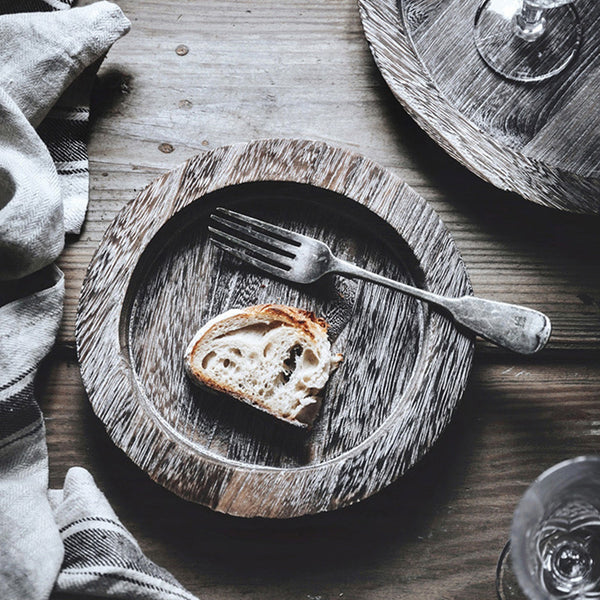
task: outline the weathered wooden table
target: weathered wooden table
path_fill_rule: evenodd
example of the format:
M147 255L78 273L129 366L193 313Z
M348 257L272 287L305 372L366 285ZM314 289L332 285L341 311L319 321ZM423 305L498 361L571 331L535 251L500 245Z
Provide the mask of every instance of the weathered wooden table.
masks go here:
M82 235L69 240L59 264L66 274L67 298L59 339L37 382L47 424L51 487L60 487L68 467L81 464L90 470L126 526L132 531L149 557L166 568L199 597L275 599L493 599L496 561L507 537L513 509L527 484L545 468L566 457L599 451L600 439L600 242L597 218L570 215L539 207L482 182L439 149L400 108L379 75L364 37L354 0L305 1L198 0L185 2L121 0L120 5L132 21L132 32L114 47L101 69L94 95L90 145L91 201ZM114 446L90 408L80 379L74 344L74 325L78 296L87 265L105 229L122 206L155 177L191 156L225 144L265 137L288 137L320 139L362 153L401 176L434 206L454 236L478 295L528 305L548 313L555 329L547 350L532 358L517 358L478 340L469 386L455 418L431 453L402 479L366 501L340 511L285 521L246 520L225 516L184 501L154 483Z

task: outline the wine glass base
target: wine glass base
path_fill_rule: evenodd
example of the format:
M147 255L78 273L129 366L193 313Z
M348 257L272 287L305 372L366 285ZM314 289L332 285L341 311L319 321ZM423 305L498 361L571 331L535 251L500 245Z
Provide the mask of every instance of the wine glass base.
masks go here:
M524 593L522 592L512 568L510 552L510 540L505 546L499 558L496 573L496 589L498 600L528 600Z
M500 75L510 80L522 82L533 82L542 81L556 75L565 69L577 54L582 38L580 21L573 6L565 5L544 11L545 29L540 36L532 40L517 35L515 21L521 10L522 0L486 0L479 8L476 16L474 34L475 44L480 55L490 68Z

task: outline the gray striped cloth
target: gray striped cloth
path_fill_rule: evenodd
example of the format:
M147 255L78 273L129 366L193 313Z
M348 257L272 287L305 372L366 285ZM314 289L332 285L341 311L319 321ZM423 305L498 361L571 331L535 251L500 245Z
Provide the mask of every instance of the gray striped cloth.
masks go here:
M84 219L88 196L88 164L86 148L90 89L97 66L112 44L129 30L129 22L117 6L103 0L82 8L70 8L70 0L0 0L0 600L39 600L49 598L53 591L130 599L194 600L192 596L168 573L149 560L115 514L85 468L70 468L62 490L48 490L48 458L43 417L34 396L34 380L38 365L53 346L61 318L64 292L63 275L54 264L63 247L66 232L78 233Z

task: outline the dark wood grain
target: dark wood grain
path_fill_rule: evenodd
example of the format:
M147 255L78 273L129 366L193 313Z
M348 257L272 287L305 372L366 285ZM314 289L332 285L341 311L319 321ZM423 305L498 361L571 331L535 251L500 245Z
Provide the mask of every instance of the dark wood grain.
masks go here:
M600 245L598 219L549 210L485 183L447 154L403 110L374 65L355 0L228 1L120 0L119 4L134 23L131 32L112 49L100 71L94 95L90 144L90 204L82 235L69 239L59 262L65 273L66 301L58 345L37 383L48 434L51 487L62 487L67 469L76 464L88 468L120 517L150 558L168 569L198 597L215 599L320 600L494 600L495 563L508 533L512 511L528 483L545 468L566 457L598 451L600 327ZM105 231L120 209L154 179L190 157L229 143L282 135L331 141L375 160L402 178L437 210L459 247L477 295L524 304L545 311L553 320L553 335L545 353L529 360L511 356L478 340L470 383L459 410L434 448L404 476L375 496L346 509L291 520L237 519L185 501L155 483L113 444L100 420L94 414L82 384L74 349L75 314L85 271ZM190 50L183 57L175 51L181 43Z
M77 322L77 344L84 382L93 406L115 443L159 483L184 497L228 513L243 516L288 517L338 508L365 498L397 478L427 451L448 423L465 384L471 363L472 340L454 327L449 319L411 298L369 283L341 284L335 277L304 288L276 280L231 258L207 241L207 220L215 206L229 206L324 240L336 254L367 268L447 296L469 294L470 286L463 263L445 227L430 207L398 178L361 156L320 143L289 140L268 140L216 150L194 159L156 180L120 213L105 234L84 280ZM184 374L183 353L196 330L211 318L229 309L272 301L310 310L332 321L333 350L345 356L326 389L321 414L310 434L294 431L229 399L198 391Z
M600 214L600 117L595 107L600 87L600 27L600 9L594 0L581 0L574 2L584 26L583 43L574 61L564 72L544 82L532 84L510 82L492 72L477 53L472 32L479 0L441 2L422 0L360 0L361 13L366 34L376 61L391 90L418 122L445 150L483 178L503 189L510 190L540 204L577 212Z
M66 302L59 340L68 346L74 343L75 313L85 270L106 228L121 208L154 178L191 156L221 145L261 137L297 136L333 141L360 152L399 175L434 207L450 230L464 258L476 295L523 304L550 314L554 326L549 351L590 351L600 344L600 262L592 258L600 254L596 219L545 211L481 181L449 157L406 115L377 72L365 41L358 10L353 2L344 0L315 5L302 0L287 3L233 4L219 0L182 6L167 1L153 2L151 11L140 11L138 5L127 0L121 6L137 20L132 30L108 56L100 72L92 107L93 123L90 140L92 197L82 235L68 243L59 263L65 273ZM183 57L175 52L182 39L190 51ZM497 352L490 345L478 341L479 352ZM174 150L166 154L159 147L168 142ZM306 40L298 50L297 39Z
M184 501L156 484L115 447L91 409L82 386L74 353L56 354L47 363L39 383L48 432L52 487L62 486L66 468L76 462L90 470L148 556L170 570L196 595L228 600L242 597L293 600L300 598L344 599L424 600L433 597L494 600L495 563L508 535L512 511L529 483L546 468L567 457L598 451L600 368L592 361L497 360L486 354L475 359L469 385L453 421L429 453L402 478L373 497L343 510L290 520L236 519Z

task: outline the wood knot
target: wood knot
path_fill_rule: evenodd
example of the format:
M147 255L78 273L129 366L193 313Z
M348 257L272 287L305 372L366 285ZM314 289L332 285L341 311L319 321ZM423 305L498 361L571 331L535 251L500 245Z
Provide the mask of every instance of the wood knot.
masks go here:
M181 56L188 54L189 50L189 49L186 45L182 44L181 44L177 46L175 50L178 55Z
M169 143L161 143L158 147L159 150L164 153L171 153L175 150L174 149L173 145Z

